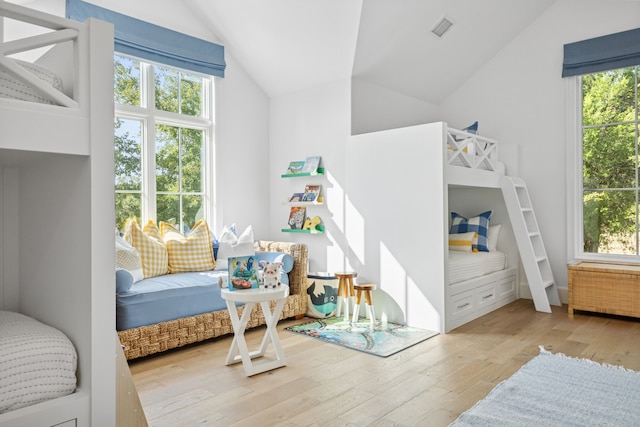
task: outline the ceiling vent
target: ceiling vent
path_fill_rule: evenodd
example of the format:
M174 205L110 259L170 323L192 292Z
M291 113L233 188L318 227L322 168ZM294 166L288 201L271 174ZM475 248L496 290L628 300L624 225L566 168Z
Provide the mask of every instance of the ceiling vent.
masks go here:
M432 33L439 38L440 38L450 29L453 24L453 22L446 17L444 15L435 25L431 30Z

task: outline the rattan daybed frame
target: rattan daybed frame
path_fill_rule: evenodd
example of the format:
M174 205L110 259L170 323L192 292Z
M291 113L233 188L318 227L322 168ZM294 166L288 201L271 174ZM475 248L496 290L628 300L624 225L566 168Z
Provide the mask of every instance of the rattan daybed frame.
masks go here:
M120 331L118 333L125 355L128 360L146 356L185 345L232 333L232 325L227 309L169 321ZM305 316L307 308L307 279L308 249L305 244L285 242L257 241L255 245L256 250L285 252L291 254L294 259L294 266L289 275L290 294L286 299L281 319ZM247 327L250 328L265 324L265 319L262 310L254 309L251 315ZM239 307L237 312L242 313L243 307Z

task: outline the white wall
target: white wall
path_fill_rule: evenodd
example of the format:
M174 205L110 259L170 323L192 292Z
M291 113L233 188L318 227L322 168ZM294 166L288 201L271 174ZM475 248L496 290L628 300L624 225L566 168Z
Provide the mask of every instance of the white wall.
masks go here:
M347 144L348 174L346 217L346 235L351 249L349 259L363 283L373 282L379 286L374 295L376 314L379 318L385 317L390 321L443 332L445 328L445 240L447 219L445 215L446 209L443 142L444 130L442 122L426 124L352 136Z
M566 211L568 202L566 188L566 108L574 99L566 99L565 91L566 81L561 78L563 44L637 27L640 14L640 3L620 1L589 1L568 0L557 2L465 83L442 104L442 116L449 122L455 125L480 120L480 133L502 142L519 144L519 165L509 165L516 168L527 184L557 284L566 291L567 283L567 234Z
M270 192L269 181L272 174L271 158L273 150L269 145L269 101L266 95L237 62L230 53L226 53L227 66L224 79L217 79L216 88L217 113L216 111L215 172L216 189L213 228L219 237L223 225L236 224L239 232L249 225L253 226L255 239L268 239L272 233L269 218Z
M307 243L310 253L310 271L341 271L349 267L345 258L349 251L348 243L344 235L345 223L344 215L346 180L346 143L350 133L350 81L345 79L272 99L270 106L270 158L271 170L268 180L270 188L270 239ZM306 183L322 183L326 201L325 206L308 208L308 212L321 217L327 232L322 235L284 233L279 230L287 227L287 221L290 207L283 204L295 190L301 193ZM281 179L279 175L284 174L290 161L301 160L314 155L320 155L326 171L325 178L302 179Z
M357 78L352 78L351 83L352 100L351 111L352 134L354 135L387 129L391 129L427 123L441 120L440 108L436 105L402 94Z

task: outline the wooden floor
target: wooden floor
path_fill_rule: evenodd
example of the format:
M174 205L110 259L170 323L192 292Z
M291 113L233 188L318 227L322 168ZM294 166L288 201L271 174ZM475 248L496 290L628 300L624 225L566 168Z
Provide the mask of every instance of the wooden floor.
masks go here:
M149 426L194 426L203 424L220 426L446 426L488 393L494 387L539 353L540 344L550 351L640 370L640 320L580 313L572 317L567 314L567 307L553 307L553 314L536 313L531 300L519 300L447 334L439 335L387 358L382 358L344 348L281 330L280 335L289 366L247 378L241 364L225 366L225 360L232 338L226 337L129 363ZM257 347L265 329L259 328L247 333L248 343ZM282 321L279 329L302 321Z

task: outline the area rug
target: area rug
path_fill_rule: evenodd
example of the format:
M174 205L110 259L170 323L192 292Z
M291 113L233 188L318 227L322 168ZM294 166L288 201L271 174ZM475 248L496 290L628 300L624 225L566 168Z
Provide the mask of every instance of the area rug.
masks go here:
M512 376L499 384L483 399L459 417L451 426L459 427L466 426L635 426L640 425L640 373L617 366L601 364L585 359L577 359L561 354L553 354L540 347L541 353L526 364Z
M360 322L353 324L340 318L319 319L306 323L285 328L285 330L301 334L330 343L382 357L387 357L401 351L438 334L437 332L391 323L385 325L377 324L373 331L370 330L368 321L364 319Z

